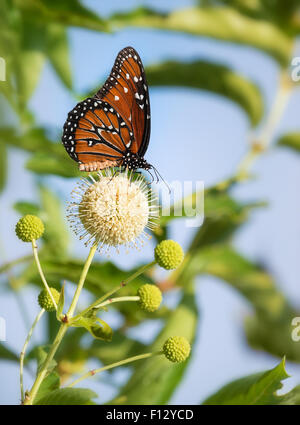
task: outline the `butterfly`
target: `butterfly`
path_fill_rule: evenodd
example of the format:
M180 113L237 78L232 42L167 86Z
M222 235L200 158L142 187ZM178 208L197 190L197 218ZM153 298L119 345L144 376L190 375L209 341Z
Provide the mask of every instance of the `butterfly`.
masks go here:
M90 172L105 169L109 167L123 167L134 171L138 168L148 170L154 167L145 160L144 156L149 145L150 133L150 106L148 86L143 65L140 56L133 47L126 47L119 52L109 76L103 86L93 97L89 97L77 104L69 113L63 128L62 142L67 152L71 158L79 163L79 170Z

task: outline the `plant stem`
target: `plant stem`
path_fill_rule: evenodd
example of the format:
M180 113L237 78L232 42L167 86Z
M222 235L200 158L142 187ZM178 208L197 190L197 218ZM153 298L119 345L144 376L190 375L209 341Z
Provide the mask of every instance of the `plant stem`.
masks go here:
M72 317L76 307L79 297L85 281L88 271L92 261L97 249L97 245L93 245L90 250L89 254L83 268L78 285L77 286L74 296L67 314L68 318Z
M63 323L60 327L54 341L52 345L45 361L40 371L37 376L28 396L25 398L24 405L32 405L36 396L40 386L46 375L48 371L48 368L62 340L64 335L68 328L68 323Z
M116 297L111 299L111 298L98 305L95 306L95 308L100 308L110 304L118 302L133 301L139 301L140 299L140 297L138 296L125 296L123 297Z
M44 379L48 371L48 368L63 338L69 326L68 322L62 323L60 327L53 343L51 347L44 363L40 371L37 376L28 396L24 401L24 405L32 405L36 396L40 386ZM72 317L76 307L79 297L81 291L91 263L97 248L95 244L91 248L88 256L83 268L76 290L68 312L66 317Z
M72 382L72 383L68 385L68 387L72 387L74 386L83 380L96 374L110 369L130 363L139 360L148 358L156 355L160 355L163 354L163 351L157 351L159 352L152 353L148 353L135 356L126 359L118 362L113 363L104 367L92 370L84 374L80 377Z
M264 125L258 137L255 137L250 150L247 153L238 166L237 174L237 178L245 178L248 174L257 157L266 150L272 141L273 136L276 129L284 112L293 90L293 86L288 79L287 73L284 69L280 75L279 85L271 109Z
M140 268L132 275L123 281L117 286L107 293L98 299L76 316L74 316L73 321L77 320L78 318L83 316L89 312L91 310L115 293L120 289L125 286L141 274L151 267L157 263L153 261Z
M21 399L22 403L24 400L24 395L23 378L23 374L24 360L26 349L31 337L35 327L41 318L45 311L44 309L41 309L37 316L36 317L30 329L28 334L21 352L20 359L20 381Z
M44 285L46 290L52 301L54 306L55 306L55 310L57 310L57 305L51 292L45 277L39 260L37 246L36 242L33 238L32 242L32 246L34 258L40 275L42 281Z

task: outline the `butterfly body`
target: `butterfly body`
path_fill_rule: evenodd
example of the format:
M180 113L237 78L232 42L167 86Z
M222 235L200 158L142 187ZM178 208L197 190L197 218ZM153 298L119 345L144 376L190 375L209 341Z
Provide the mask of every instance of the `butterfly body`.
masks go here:
M103 86L93 97L89 97L76 105L69 113L63 129L62 142L71 158L79 163L79 169L83 171L94 171L112 167L123 167L133 170L140 168L149 170L152 166L143 158L149 144L150 132L150 106L147 81L141 60L137 52L131 47L127 47L119 52L109 77Z

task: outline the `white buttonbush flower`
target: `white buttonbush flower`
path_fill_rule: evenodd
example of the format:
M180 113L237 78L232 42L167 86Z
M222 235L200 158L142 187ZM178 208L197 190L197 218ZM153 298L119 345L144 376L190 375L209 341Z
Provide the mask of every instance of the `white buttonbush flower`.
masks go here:
M114 177L108 169L104 175L99 171L96 179L91 176L86 179L82 179L75 189L72 193L76 201L72 202L68 205L68 219L75 233L80 236L80 239L85 239L87 244L98 244L101 251L105 246L108 250L112 247L118 248L123 245L127 248L142 245L145 238L149 238L149 236L145 231L146 228L151 229L156 225L158 214L158 208L153 193L141 175L134 181L132 175L126 172L114 175Z

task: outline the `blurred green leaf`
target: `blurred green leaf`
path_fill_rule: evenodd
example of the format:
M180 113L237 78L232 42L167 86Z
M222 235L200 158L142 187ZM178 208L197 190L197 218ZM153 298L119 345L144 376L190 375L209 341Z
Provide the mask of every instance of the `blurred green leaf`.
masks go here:
M16 128L12 127L0 127L0 141L6 144L34 153L38 151L50 155L54 155L62 158L66 157L66 153L63 147L62 143L55 143L50 140L47 136L45 128L39 127L31 128L22 134L17 132Z
M200 219L204 211L203 223L196 233L189 249L189 253L201 246L216 243L223 242L231 237L234 231L246 221L252 209L266 205L262 202L256 202L245 204L238 202L231 197L225 190L213 187L204 190L204 195L200 192L195 192L185 198L177 204L172 205L170 209L166 215L162 215L160 219L160 228L156 236L160 239L164 239L168 238L168 231L167 226L171 220L186 217L185 210L193 211ZM185 209L177 208L184 205ZM180 210L180 216L175 212ZM203 202L200 201L203 196ZM198 197L198 204L196 201ZM198 208L196 211L196 204Z
M300 344L295 343L291 338L291 334L293 329L291 323L293 318L300 316L279 289L271 275L260 266L251 262L236 252L230 246L215 245L205 247L195 254L189 264L189 271L190 275L201 274L206 273L215 276L232 285L250 304L254 310L254 314L246 318L245 323L245 329L248 342L253 348L263 350L279 357L285 356L289 360L300 362Z
M264 51L273 57L282 65L288 65L292 51L292 39L289 37L275 25L263 19L253 19L242 14L232 8L231 7L214 7L193 8L185 9L177 9L168 14L164 14L145 8L139 8L128 13L118 14L111 16L110 23L113 28L118 29L130 26L139 27L147 27L175 31L179 31L201 36L213 38L225 41L248 45Z
M64 388L60 389L57 389L45 395L44 397L39 399L35 404L40 405L85 405L92 404L92 399L97 397L96 393L88 389L72 388Z
M299 153L300 151L300 132L293 132L295 133L290 133L286 134L280 138L277 144L280 146L282 146L290 148Z
M242 203L237 201L226 192L221 190L221 191L212 188L205 191L204 210L204 222L203 224L196 233L192 242L189 248L189 253L192 253L200 248L211 244L228 242L236 230L240 228L247 220L251 211L255 208L266 206L263 202Z
M59 388L60 386L60 380L59 375L55 372L53 372L47 376L42 382L36 396L33 404L38 404L39 401L48 395L53 391Z
M19 358L17 354L13 352L10 348L7 347L5 343L1 343L0 346L0 359L2 360L6 360L19 362Z
M121 389L120 393L111 403L134 405L141 404L163 404L167 403L181 380L188 364L189 360L179 364L171 363L163 355L152 357L137 364L133 374L125 386ZM155 352L161 350L164 343L168 337L178 335L186 337L192 345L194 340L198 316L192 285L189 285L180 303L167 320L164 327L152 344L144 349L148 352Z
M248 115L252 125L256 125L261 119L263 115L263 100L260 91L256 85L247 79L223 65L200 61L189 63L170 61L153 66L147 67L147 78L150 84L156 86L182 86L211 91L217 94L225 97L241 106Z
M68 60L69 56L69 47L66 29L65 29L63 25L52 24L47 26L46 43L45 49L49 60L51 64L60 78L67 88L72 89L72 75L70 61Z
M41 175L52 174L57 175L63 177L72 177L70 178L78 177L84 175L78 170L78 166L66 155L65 158L58 158L57 156L51 155L44 153L35 153L26 163L26 168L31 171Z
M264 270L259 266L249 261L239 254L232 248L226 245L215 245L213 246L208 246L200 250L192 259L190 265L194 273L201 274L206 273L217 277L232 285L237 290L248 300L257 312L264 314L265 319L268 317L274 320L292 310L283 294L279 290L272 277Z
M24 201L18 201L20 202L16 202L13 207L21 216L29 214L35 215L39 215L40 213L40 207L36 204Z
M45 226L45 231L43 237L45 244L43 247L44 251L47 248L47 252L61 257L67 253L69 242L69 233L64 218L60 199L52 192L47 188L43 186L39 186L39 194L41 201L41 218L44 222Z
M107 365L135 355L139 352L145 351L145 345L138 341L134 340L123 334L119 332L114 332L112 340L109 344L102 344L97 341L93 341L92 345L88 350L90 356L96 358L101 361L105 365Z
M4 188L6 183L7 171L7 151L6 147L4 143L0 142L0 192L2 192Z
M101 262L94 261L90 267L84 286L98 297L111 290L116 285L120 283L137 270L127 271L123 271L111 262ZM45 256L41 258L43 270L49 281L59 281L66 280L76 283L79 279L84 263L84 261L49 257ZM145 283L149 283L154 282L149 278L141 275L128 285L122 288L122 294L127 295L137 291L138 287ZM20 286L28 281L34 283L40 283L40 280L34 263L20 282Z
M31 0L25 2L21 0L15 0L15 4L23 11L31 14L37 21L52 22L59 23L65 26L74 26L99 31L108 31L107 23L99 16L81 4L79 0Z
M280 405L300 405L300 386L296 386L296 387L286 394L282 396L281 397Z
M265 372L256 373L234 381L224 386L216 393L205 400L203 404L208 405L278 405L283 397L275 395L277 391L283 387L281 381L289 377L285 369L285 362L283 359L281 363L274 368Z

